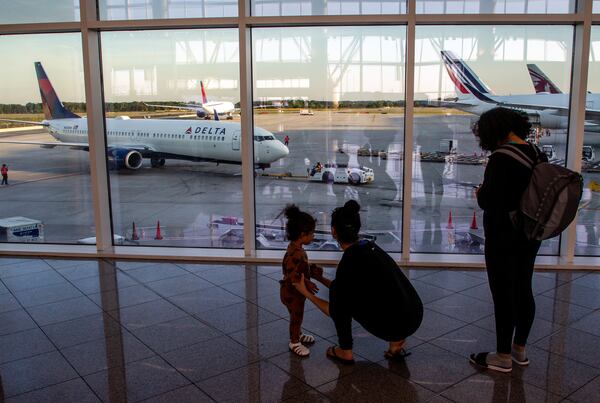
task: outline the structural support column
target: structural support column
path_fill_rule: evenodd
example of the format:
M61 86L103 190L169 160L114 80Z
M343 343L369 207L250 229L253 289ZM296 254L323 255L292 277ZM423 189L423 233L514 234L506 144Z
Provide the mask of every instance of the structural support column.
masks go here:
M106 145L102 82L102 69L100 57L100 31L89 28L90 22L95 22L97 17L96 0L81 0L80 5L81 18L83 61L85 85L88 132L90 170L91 188L93 204L97 249L99 253L113 252L109 191L108 176L106 164Z
M247 25L247 18L250 12L250 0L239 0L239 44L240 94L241 126L242 178L243 204L244 234L244 256L249 257L256 256L255 217L254 176L253 124L252 92L253 84L252 76L251 29Z
M412 186L413 166L414 108L415 44L416 26L416 0L408 0L407 5L408 21L406 31L405 85L404 138L403 194L402 225L402 262L406 262L410 261L411 227Z
M589 62L591 28L592 16L592 0L588 1L578 1L578 8L577 13L582 16L583 21L575 26L573 53L572 78L571 82L569 126L566 161L568 168L581 173L582 161L582 151L584 139L585 114L586 110L587 86ZM574 258L576 238L576 225L578 218L576 217L569 227L563 232L560 245L560 260L564 263L572 263Z

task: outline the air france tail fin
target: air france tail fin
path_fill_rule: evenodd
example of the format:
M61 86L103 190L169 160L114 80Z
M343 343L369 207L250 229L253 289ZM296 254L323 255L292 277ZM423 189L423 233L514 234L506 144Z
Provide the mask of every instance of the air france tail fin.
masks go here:
M527 64L528 69L533 85L535 89L536 93L540 93L561 94L562 92L546 75L536 64Z
M493 95L489 89L481 80L462 60L458 58L450 51L441 51L442 58L448 73L451 79L460 93L464 95L471 94L482 101L489 102L495 102L487 95Z
M203 104L208 102L207 99L205 89L202 81L200 82L201 86L202 102Z
M34 62L35 66L42 103L45 119L54 119L81 118L70 111L63 105L55 91L43 68L41 62Z

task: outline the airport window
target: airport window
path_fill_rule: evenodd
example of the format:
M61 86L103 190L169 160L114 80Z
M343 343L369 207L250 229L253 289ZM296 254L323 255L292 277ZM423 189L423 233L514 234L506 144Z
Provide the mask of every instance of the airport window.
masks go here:
M466 14L485 13L508 14L543 14L572 13L575 9L575 0L539 0L535 1L525 0L416 0L417 13L438 14Z
M415 97L413 187L411 227L411 250L418 252L461 253L483 253L483 231L482 212L478 207L473 188L481 183L488 154L481 150L471 128L481 112L496 106L484 101L491 98L502 104L544 104L569 105L565 94L550 94L552 85L568 90L570 82L573 28L569 26L418 26L415 53ZM530 140L547 152L551 162L564 165L568 132L568 115L558 116L532 108L527 110L533 127ZM540 254L553 255L558 253L559 241L558 237L543 242ZM545 72L552 82L540 82L540 72Z
M257 248L284 249L287 244L284 235L284 221L279 214L287 204L293 203L317 217L316 241L307 248L321 250L338 249L330 234L330 212L349 199L356 199L362 206L362 236L377 239L380 245L390 251L400 251L402 234L402 163L403 141L405 27L401 26L347 27L260 28L252 30L253 50L253 72L255 84L261 80L280 80L286 75L288 60L294 60L295 72L310 84L306 89L284 84L278 88L256 88L253 94L255 106L267 98L271 105L267 108L256 108L254 114L255 134L254 155L265 159L262 163L271 165L266 176L256 176L255 181ZM348 166L338 168L324 167L328 163L342 163ZM280 139L276 144L263 140L269 138ZM299 43L294 47L283 45L295 41ZM289 139L287 147L282 143L286 135Z
M238 13L238 0L167 0L163 1L149 0L99 0L99 6L100 18L103 20L123 20L191 18L235 17Z
M582 152L582 174L584 178L584 188L582 201L577 220L576 243L575 254L585 256L600 256L600 150L599 143L597 139L600 135L597 125L589 124L586 128ZM586 108L598 111L600 107L600 26L592 26L588 75L588 90L586 104Z
M35 23L68 22L75 22L80 20L79 0L22 0L20 1L6 1L0 2L0 24Z
M216 154L213 147L189 147L183 155L178 155L187 142L200 138L194 133L200 123L208 128L221 127L221 123L210 121L202 122L195 117L169 120L171 133L160 133L159 137L171 140L151 145L159 152L176 156L165 159L160 155L141 159L132 149L114 156L111 162L119 168L109 171L114 234L132 239L135 225L136 240L130 245L149 246L242 248L243 240L236 235L242 225L241 155L238 149L225 154ZM238 87L220 87L214 83L226 82L239 83L238 32L234 29L187 29L183 30L114 31L101 33L105 103L127 106L134 101L150 104L162 101L184 104L196 103L202 91L201 81L209 101L219 101L231 106L231 112L240 98ZM122 111L132 119L126 121L128 126L134 127L136 121L161 127L165 121L161 116L167 112L155 107L152 111ZM152 171L160 168L172 176L181 178L182 189L176 190L170 184L158 185ZM119 175L119 169L132 171L132 175ZM123 71L127 81L111 72ZM220 162L199 162L194 159L214 160ZM182 135L192 126L192 135ZM224 4L227 2L207 2L203 4ZM229 124L239 126L239 119ZM144 146L143 139L134 143ZM185 62L185 68L175 68ZM181 111L176 111L173 116L181 115Z
M7 185L1 185L2 207L0 217L0 242L52 243L57 244L95 243L95 229L89 173L89 155L86 151L72 149L68 147L42 148L36 142L59 142L47 130L38 126L26 131L17 128L14 123L0 122L0 126L3 130L1 141L29 141L29 144L0 144L0 164L6 164L8 168ZM0 54L11 57L9 62L0 63L0 118L39 121L57 119L60 113L71 113L85 117L85 90L83 74L81 33L63 34L0 35ZM1 19L6 17L5 11L8 6L15 13L24 2L3 2L0 8ZM76 129L72 128L63 131L59 129L53 134L68 134L71 138L65 141L87 143L87 138L72 139ZM44 71L53 87L45 86L40 90L37 75L44 76ZM44 98L52 101L51 108L43 104L40 92L44 92ZM52 16L49 7L42 5L48 12L48 16ZM12 13L13 22L21 21ZM67 103L67 107L60 106L61 101Z
M594 0L593 5L593 12L596 13L600 13L600 0Z
M401 14L406 13L406 0L251 0L252 6L252 14L258 16L286 16L309 15L368 15L391 14Z

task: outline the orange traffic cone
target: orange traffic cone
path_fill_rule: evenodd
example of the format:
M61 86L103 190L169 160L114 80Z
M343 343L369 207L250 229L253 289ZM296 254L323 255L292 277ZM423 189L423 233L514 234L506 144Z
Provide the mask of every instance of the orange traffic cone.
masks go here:
M450 210L449 213L447 226L447 229L453 229L452 214Z
M470 228L471 229L478 229L476 218L476 213L474 210L473 215L472 222Z
M161 236L160 221L157 221L157 225L155 238L153 239L158 240L162 240L163 238L162 234Z
M132 225L132 234L131 239L134 240L139 240L139 237L137 233L135 222L133 222Z

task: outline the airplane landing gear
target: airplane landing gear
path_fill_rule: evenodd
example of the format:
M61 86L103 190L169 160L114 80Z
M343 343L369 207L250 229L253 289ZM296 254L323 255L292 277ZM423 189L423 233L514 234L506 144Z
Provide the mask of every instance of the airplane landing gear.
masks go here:
M151 166L154 168L162 167L164 166L166 162L164 158L151 158Z

